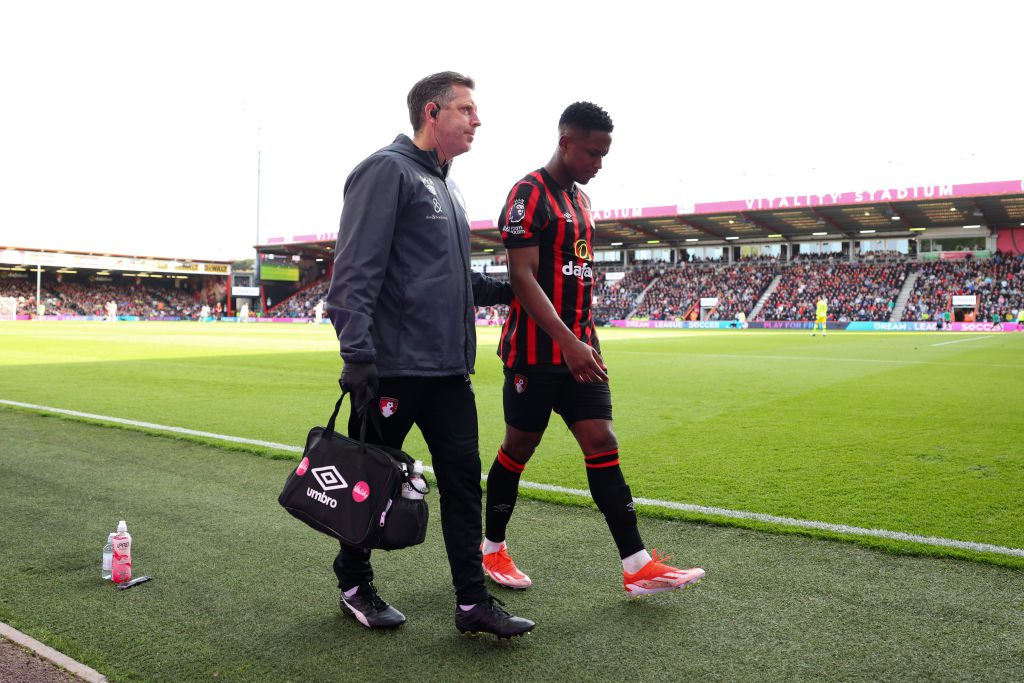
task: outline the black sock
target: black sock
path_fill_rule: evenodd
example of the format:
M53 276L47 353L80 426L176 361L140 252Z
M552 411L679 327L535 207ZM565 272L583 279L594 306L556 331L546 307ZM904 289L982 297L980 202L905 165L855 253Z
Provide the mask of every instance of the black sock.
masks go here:
M605 518L621 558L627 557L645 548L638 529L637 517L630 489L626 483L619 466L618 449L585 456L588 482L592 497Z
M505 540L506 529L516 503L520 476L525 466L510 459L500 447L488 474L487 485L485 521L486 521L485 536L488 540L499 543Z

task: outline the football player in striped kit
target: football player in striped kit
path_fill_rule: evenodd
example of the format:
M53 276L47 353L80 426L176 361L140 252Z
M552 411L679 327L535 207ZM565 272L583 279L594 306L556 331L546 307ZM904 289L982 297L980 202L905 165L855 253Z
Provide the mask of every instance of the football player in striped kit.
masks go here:
M504 366L503 406L506 424L506 435L488 474L485 537L482 549L484 570L498 585L523 590L533 583L513 562L506 543L506 528L515 506L520 476L542 438L552 411L559 414L582 448L591 495L605 517L622 561L625 591L634 596L691 587L705 575L701 568L681 569L665 564L657 552L648 553L639 533L633 498L620 469L618 443L612 428L612 406L606 366L602 358L591 311L593 222L590 200L579 186L587 184L599 171L611 145L612 121L605 110L589 102L578 102L565 109L558 123L558 146L548 164L524 177L512 188L498 222L508 257L510 278L515 294L501 334L498 352Z

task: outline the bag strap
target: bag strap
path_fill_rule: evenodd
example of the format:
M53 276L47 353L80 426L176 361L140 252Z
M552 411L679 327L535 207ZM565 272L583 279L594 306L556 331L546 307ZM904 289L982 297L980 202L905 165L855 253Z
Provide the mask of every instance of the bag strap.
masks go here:
M378 411L374 410L366 410L367 406L357 407L352 397L351 401L353 410L356 410L361 420L359 440L360 445L365 451L366 443L366 435L368 422L372 424L380 443L384 442ZM342 389L342 393L337 401L325 428L325 432L328 437L335 432L336 420L345 396L351 393ZM392 449L394 458L400 460L405 466L405 476L411 476L413 471L414 459L400 449ZM401 458L394 454L401 454Z
M357 411L357 415L361 418L359 441L365 448L367 428L368 423L372 423L377 436L382 443L384 439L378 416L376 411L366 410L366 406L359 407L355 405L353 397L350 401L352 405L352 409ZM328 435L332 434L335 430L336 421L343 401L346 395L351 393L342 389L342 393L336 403L325 428Z

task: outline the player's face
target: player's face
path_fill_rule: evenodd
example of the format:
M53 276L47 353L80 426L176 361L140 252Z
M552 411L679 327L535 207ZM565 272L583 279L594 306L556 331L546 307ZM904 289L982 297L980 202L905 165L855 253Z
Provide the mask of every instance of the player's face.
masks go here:
M481 124L472 96L474 92L465 86L456 85L452 87L454 98L444 107L438 111L436 119L434 119L436 143L447 161L470 150L476 130Z
M601 169L603 164L603 158L609 153L611 142L611 135L603 131L580 131L570 127L559 141L563 154L563 161L572 181L585 186Z

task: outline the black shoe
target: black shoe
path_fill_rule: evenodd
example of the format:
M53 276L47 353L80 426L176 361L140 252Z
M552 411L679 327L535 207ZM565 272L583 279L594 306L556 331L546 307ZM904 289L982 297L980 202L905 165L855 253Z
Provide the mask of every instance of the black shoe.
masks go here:
M495 635L499 638L508 638L525 634L534 628L535 623L527 619L513 616L501 607L504 603L491 595L486 600L477 604L470 610L464 611L457 605L455 618L456 626L460 632L475 635L481 633L490 633Z
M351 615L367 628L374 629L392 629L401 625L407 620L404 615L381 599L372 583L368 582L359 585L357 591L348 598L342 590L339 603L342 612Z

